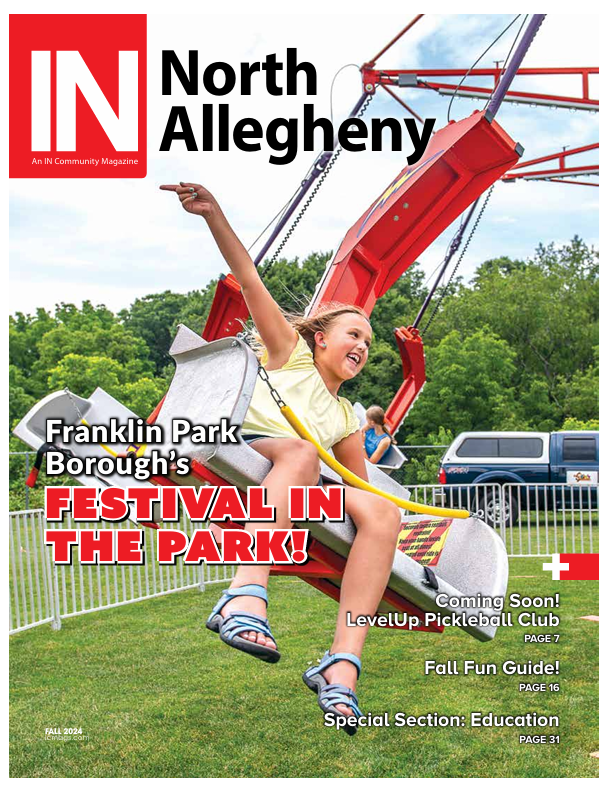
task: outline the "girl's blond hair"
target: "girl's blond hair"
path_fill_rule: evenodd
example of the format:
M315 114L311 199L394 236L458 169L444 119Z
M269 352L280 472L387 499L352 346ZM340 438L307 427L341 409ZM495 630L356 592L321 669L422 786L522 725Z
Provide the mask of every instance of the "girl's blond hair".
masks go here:
M348 305L337 302L328 302L321 305L317 308L313 314L308 316L286 315L287 319L300 335L304 338L313 353L315 349L315 334L319 331L326 333L334 321L341 315L350 313L360 315L369 322L369 317L362 308L354 305Z
M333 323L340 315L352 313L362 316L369 322L369 317L361 307L335 302L328 302L319 306L311 315L303 316L282 311L288 321L307 343L313 354L315 350L315 334L319 331L326 333ZM264 346L258 333L255 329L247 333L249 345L260 359L264 350Z

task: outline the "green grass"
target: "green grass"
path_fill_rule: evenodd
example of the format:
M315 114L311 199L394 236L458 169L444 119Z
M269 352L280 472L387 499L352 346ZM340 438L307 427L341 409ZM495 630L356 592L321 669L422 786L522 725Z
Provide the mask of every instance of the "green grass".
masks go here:
M588 520L572 519L568 516L554 521L551 517L547 520L540 518L538 522L535 514L523 513L519 524L505 530L505 542L508 555L523 555L530 554L537 555L559 553L599 553L599 532L598 517Z
M372 629L367 642L358 693L364 711L419 714L430 712L468 717L472 710L509 714L533 711L560 716L561 728L529 732L560 733L560 745L518 745L519 728L363 728L352 738L324 727L322 713L299 677L309 661L318 657L330 646L336 604L299 580L280 578L270 580L271 619L283 656L279 665L266 665L227 647L201 625L220 592L220 585L209 586L205 592L190 591L66 620L58 633L44 626L11 637L11 731L10 740L11 776L24 777L596 777L599 762L588 754L598 749L598 623L578 619L583 615L599 613L597 582L552 582L541 568L542 559L512 560L510 590L533 596L560 592L560 629L529 629L541 632L561 632L558 644L524 645L522 627L503 628L492 643L482 644L452 627L441 636ZM472 659L489 662L561 659L560 693L518 693L518 676L424 676L424 660L432 658L438 661ZM81 727L88 741L45 741L45 727Z

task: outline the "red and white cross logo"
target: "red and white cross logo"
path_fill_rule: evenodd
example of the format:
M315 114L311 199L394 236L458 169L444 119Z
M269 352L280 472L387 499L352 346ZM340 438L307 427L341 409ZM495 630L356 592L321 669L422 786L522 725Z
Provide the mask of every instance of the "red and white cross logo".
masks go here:
M552 554L552 563L544 563L542 567L544 571L552 571L552 580L560 580L560 571L568 571L570 566L568 562L561 562L560 554Z

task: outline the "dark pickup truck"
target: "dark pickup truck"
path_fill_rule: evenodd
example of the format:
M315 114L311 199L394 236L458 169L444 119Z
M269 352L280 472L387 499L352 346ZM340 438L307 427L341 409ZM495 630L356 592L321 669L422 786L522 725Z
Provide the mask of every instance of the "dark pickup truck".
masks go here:
M499 526L500 519L508 526L517 523L521 509L547 509L551 507L597 507L597 490L599 470L599 433L595 431L565 431L553 433L523 432L490 432L462 433L455 439L442 460L437 479L442 486L451 486L442 490L444 501L455 501L456 494L484 511L486 521L492 526ZM504 497L500 497L496 484L511 484Z

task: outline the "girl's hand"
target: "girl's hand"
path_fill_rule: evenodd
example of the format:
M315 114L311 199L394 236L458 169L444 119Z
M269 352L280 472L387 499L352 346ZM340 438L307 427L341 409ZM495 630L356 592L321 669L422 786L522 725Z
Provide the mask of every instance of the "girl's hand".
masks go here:
M164 191L172 191L176 193L184 209L189 213L199 215L203 217L207 220L211 217L218 204L212 194L200 184L185 182L180 182L180 185L161 185L160 189Z
M160 185L161 191L175 191L185 211L199 215L205 219L222 255L241 287L242 294L259 333L268 353L267 370L279 369L287 362L296 345L298 337L294 329L288 322L261 279L249 254L237 237L212 194L200 184L185 182L176 185Z

